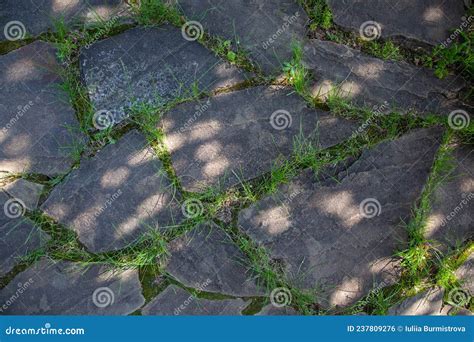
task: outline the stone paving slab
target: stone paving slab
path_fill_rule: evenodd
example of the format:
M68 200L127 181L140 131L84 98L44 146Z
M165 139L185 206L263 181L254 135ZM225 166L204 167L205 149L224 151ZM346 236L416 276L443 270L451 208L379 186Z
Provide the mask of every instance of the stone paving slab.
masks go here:
M462 79L449 76L442 80L438 79L431 70L414 66L405 62L385 61L365 54L341 44L314 39L308 42L304 47L304 62L312 73L316 81L312 87L313 96L325 97L332 93L337 92L342 96L347 97L360 106L368 106L381 105L386 102L388 106L397 108L404 112L412 110L423 113L436 113L446 116L455 109L464 108L462 104L455 101L457 94L463 86Z
M262 308L262 310L256 315L259 316L291 316L300 315L297 311L292 308L287 306L281 307L277 307L271 304L269 304Z
M376 1L354 0L328 0L328 4L333 13L333 21L338 25L346 29L359 33L361 28L371 24L363 24L374 21L381 27L378 31L383 38L403 38L420 42L431 45L441 44L447 40L452 30L459 28L465 18L466 14L463 1L451 0L402 0L394 1L386 0Z
M407 238L400 219L409 220L413 204L419 197L429 174L442 134L442 129L432 128L413 131L393 141L385 141L364 152L359 159L333 179L329 178L319 182L307 172L288 185L282 186L278 194L263 199L239 214L239 228L253 239L267 248L273 258L285 264L287 276L294 285L303 289L317 289L322 306L343 306L352 304L374 287L386 286L394 283L398 275L398 263L391 257Z
M121 17L129 15L128 10L128 6L122 0L25 0L21 1L11 0L2 0L2 10L0 17L0 27L2 34L0 37L0 41L13 40L17 40L23 36L36 36L49 30L54 30L54 21L63 18L70 25L81 23L90 24L111 19L116 20ZM5 31L10 33L6 36Z
M308 108L306 102L290 88L258 86L253 88L218 95L206 100L181 104L167 113L160 123L165 133L165 145L170 152L173 166L185 190L190 191L199 191L208 186L219 186L226 188L239 184L244 180L249 180L269 171L278 156L288 157L291 153L294 145L294 138L305 137L321 147L326 148L337 144L350 137L357 127L355 122L335 117L326 112Z
M65 94L58 89L60 81L58 74L59 67L55 55L56 51L51 44L37 41L0 57L0 96L2 100L0 104L0 171L16 173L38 173L52 176L67 171L72 165L73 161L70 155L70 149L75 142L82 139L74 112Z
M230 1L214 0L201 1L189 0L177 0L179 7L188 19L199 23L205 31L215 36L219 36L238 44L249 53L251 59L255 61L265 73L276 73L281 72L283 63L292 59L291 45L293 41L299 41L304 40L306 32L305 26L309 20L304 10L294 0L260 1L234 0Z
M8 315L127 315L139 309L145 301L141 293L141 286L138 275L138 270L129 270L113 271L101 265L93 265L88 267L75 263L63 261L57 262L43 258L31 267L17 275L6 287L0 290L0 313Z
M474 253L472 253L464 263L456 270L455 275L460 282L462 287L467 293L469 296L474 297Z
M131 109L135 103L144 103L152 105L161 105L173 99L186 94L190 97L194 83L202 91L212 91L234 85L243 81L251 76L217 57L210 51L197 42L186 40L178 28L168 25L164 25L158 28L145 28L139 27L128 30L120 34L93 44L87 49L81 49L80 63L82 75L88 90L90 98L96 110L110 112L116 123L121 121L130 114Z
M443 176L444 181L435 191L431 202L432 210L428 220L425 236L429 239L435 241L435 246L445 252L449 249L458 247L474 237L473 229L474 225L473 211L474 201L474 152L470 146L457 146L453 153L453 159L454 169Z
M20 200L24 203L26 208L31 211L36 209L38 205L38 202L44 187L44 185L36 183L31 182L20 178L11 183L8 184L2 189L6 192L12 197Z
M204 291L223 294L238 297L248 297L264 295L265 291L257 285L251 272L248 268L249 261L246 257L231 240L230 236L214 223L208 222L199 225L189 232L171 242L168 248L171 255L165 269L169 274L187 287L200 288Z
M11 271L21 258L45 245L50 238L48 234L42 232L39 228L35 227L34 223L27 218L21 216L24 212L24 208L22 203L7 196L4 192L0 191L0 272L0 278Z
M165 173L160 162L142 134L134 130L119 139L117 143L108 145L92 158L82 160L79 168L72 171L60 185L56 186L41 208L45 213L61 223L73 229L77 233L80 240L92 252L103 252L123 248L147 232L154 229L162 229L181 222L183 215L178 202L178 197Z
M404 315L408 316L419 315L446 315L448 311L447 307L443 307L443 301L444 291L438 288L434 288L422 292L412 297L407 299L400 303L388 309L388 315Z
M242 310L249 304L240 299L207 300L209 299L198 298L180 287L174 285L170 285L142 309L142 315L170 315L179 316L184 315L188 316L207 315L240 315Z

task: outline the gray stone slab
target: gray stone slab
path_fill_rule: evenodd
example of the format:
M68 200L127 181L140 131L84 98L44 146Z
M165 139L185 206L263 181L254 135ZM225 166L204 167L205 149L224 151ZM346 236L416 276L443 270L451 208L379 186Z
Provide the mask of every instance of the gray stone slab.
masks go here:
M143 315L172 315L179 316L184 315L188 316L207 315L240 315L242 310L249 304L240 299L233 299L211 300L199 298L179 287L174 285L170 285L141 310ZM205 287L201 290L206 291Z
M328 0L328 4L333 12L333 19L336 24L342 27L359 33L361 26L368 21L376 21L380 26L380 33L382 38L404 38L410 40L414 40L431 45L436 45L445 42L450 35L450 31L459 28L466 15L463 1L451 0L402 0L398 1L382 0L372 1L360 0Z
M179 29L169 25L165 25L158 28L134 28L117 35L93 44L88 49L82 48L80 59L81 71L91 100L97 111L107 111L111 113L115 122L119 122L129 115L134 104L143 103L154 105L161 105L168 101L186 94L190 97L193 84L196 84L201 91L211 91L237 84L245 80L250 75L227 63L217 57L210 51L197 42L185 40Z
M0 277L11 271L21 258L45 245L49 239L49 236L34 225L34 223L27 218L22 216L24 209L21 203L10 198L0 191L0 208L1 212L0 219Z
M49 30L54 30L54 21L63 18L69 25L80 24L91 24L106 20L112 19L128 15L128 7L123 1L117 0L25 0L21 1L9 0L2 0L2 11L0 14L0 26L2 34L0 40L12 40L24 36L36 36ZM4 34L5 27L10 28L7 32L11 32L8 36ZM21 24L11 22L20 22ZM19 28L14 31L13 28Z
M178 201L178 197L165 173L159 160L143 135L134 130L119 139L117 143L108 145L92 158L82 160L79 168L72 171L60 185L56 186L41 208L45 213L61 223L73 229L77 233L80 240L91 252L101 252L119 249L133 242L142 235L155 229L163 230L172 225L180 223L183 216Z
M474 297L474 253L468 257L468 259L456 270L455 274L457 278L460 282L463 290L465 290L469 296Z
M357 127L355 122L335 117L326 112L308 108L306 102L290 88L284 87L261 86L233 92L221 94L200 102L185 103L176 107L166 114L160 123L165 133L165 144L170 152L173 166L185 190L192 191L199 191L210 185L226 188L239 184L244 180L252 179L270 170L278 156L288 157L292 152L295 138L304 137L320 147L325 148L337 144L350 137Z
M42 184L34 183L20 178L11 183L7 184L4 189L10 196L14 198L19 199L23 202L28 210L34 210L38 206L38 202L41 194L44 187Z
M304 61L315 77L315 81L312 87L312 94L323 98L332 93L336 92L361 106L383 105L386 101L387 106L397 108L403 112L414 110L423 113L429 112L447 116L452 110L463 108L455 99L459 90L463 87L462 79L449 76L442 80L438 79L431 70L414 66L405 62L387 61L372 57L344 45L331 42L316 40L311 40L304 47Z
M177 0L179 7L188 19L199 22L205 31L212 35L221 37L234 42L234 46L237 44L248 52L251 58L265 73L276 73L281 72L283 63L292 59L292 51L291 46L293 41L301 41L305 39L306 30L305 26L309 20L304 10L294 0L263 1L251 0L253 1L241 0L225 1L219 0L195 1L191 0Z
M35 42L5 55L0 56L0 95L2 99L0 106L0 171L4 171L16 173L40 173L50 176L67 171L71 166L73 161L70 155L70 149L81 137L74 111L64 93L59 90L58 64L55 56L56 52L52 45L40 41Z
M281 307L277 307L271 304L269 304L262 308L262 310L256 315L259 316L293 316L300 315L297 311L292 308L287 306Z
M212 222L201 224L186 234L172 241L168 248L171 255L166 266L166 271L172 276L187 287L204 288L206 292L219 293L239 297L247 297L264 295L265 291L255 283L255 277L249 269L249 260L232 241L229 235Z
M428 239L433 240L436 247L446 252L450 248L455 248L460 246L474 237L473 227L474 227L473 209L474 203L474 152L470 146L459 146L454 149L452 159L454 167L451 171L443 176L443 183L435 190L431 203L432 210L429 217L425 235Z
M316 290L321 305L326 307L350 305L374 288L393 284L399 273L398 262L391 256L406 242L406 232L400 220L409 220L412 207L420 195L428 175L441 139L442 129L432 128L413 131L395 140L383 142L363 152L359 159L348 166L334 178L324 178L317 180L309 170L289 184L282 186L277 194L263 199L239 214L238 227L255 241L268 249L272 258L281 262L289 280L298 288Z
M113 270L103 265L86 266L75 263L63 261L57 262L44 258L31 267L17 275L7 286L0 290L0 313L8 315L127 315L140 308L145 301L141 293L141 286L138 275L138 270Z
M404 315L408 316L419 315L447 315L447 310L443 306L443 301L444 291L438 288L434 288L422 292L412 297L407 299L396 305L388 309L388 315Z

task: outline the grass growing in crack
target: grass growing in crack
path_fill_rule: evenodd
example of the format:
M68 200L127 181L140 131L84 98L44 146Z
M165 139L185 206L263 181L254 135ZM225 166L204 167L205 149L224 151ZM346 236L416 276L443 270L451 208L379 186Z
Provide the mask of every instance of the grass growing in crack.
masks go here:
M430 245L425 236L425 230L429 215L431 211L431 201L433 194L436 189L445 179L443 175L447 174L452 167L451 156L451 148L447 145L453 135L450 131L444 135L443 141L438 151L430 174L418 204L414 207L412 217L406 227L408 235L408 248L396 254L401 258L401 264L405 273L405 278L415 285L421 282L421 279L427 277L430 271L429 258L430 260Z
M363 45L363 51L366 51L373 56L381 58L385 60L402 60L403 56L400 50L400 47L396 45L391 41L382 42L376 41L370 41Z
M302 45L298 42L293 42L292 45L293 59L289 62L285 62L283 65L283 71L286 73L289 83L295 88L296 92L305 98L309 98L308 82L309 72L303 63L303 49Z
M325 0L300 0L298 1L307 13L311 20L310 29L313 30L318 28L329 29L332 25L332 13L330 9Z
M131 3L137 22L141 25L149 26L152 25L158 25L164 23L169 23L179 27L182 23L182 20L179 13L176 8L165 3L161 0L141 0L139 1L134 1Z

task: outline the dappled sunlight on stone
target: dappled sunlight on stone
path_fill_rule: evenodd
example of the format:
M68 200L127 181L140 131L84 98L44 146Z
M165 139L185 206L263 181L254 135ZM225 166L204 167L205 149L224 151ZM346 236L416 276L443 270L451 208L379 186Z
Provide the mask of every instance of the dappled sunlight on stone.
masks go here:
M262 212L257 216L257 220L262 223L260 229L263 229L267 234L272 235L278 235L288 230L291 226L291 217L288 208L283 205L274 208L270 208Z
M66 0L68 1L62 0L53 0L52 4L51 9L55 14L58 14L68 9L74 8L76 6L80 4L80 0Z
M6 69L2 70L2 72L5 72L6 79L4 79L4 82L17 81L24 81L28 79L33 78L33 79L37 77L38 70L32 59L27 58L23 58L16 61Z
M323 212L334 215L343 223L345 227L350 228L354 226L360 222L363 218L360 214L359 207L359 203L355 203L353 194L349 191L341 190L342 191L323 192L322 200L318 202L320 205L319 207Z
M26 133L22 133L15 136L10 136L10 140L6 144L2 145L2 151L8 155L20 157L21 159L25 158L20 154L26 155L32 143L30 135Z
M445 15L443 11L440 7L434 6L432 6L426 9L426 10L423 14L423 19L428 22L439 22L444 16Z
M127 179L129 176L130 172L129 168L128 168L124 166L115 169L106 171L101 178L100 183L100 185L104 188L116 188L120 187L123 183L125 183Z

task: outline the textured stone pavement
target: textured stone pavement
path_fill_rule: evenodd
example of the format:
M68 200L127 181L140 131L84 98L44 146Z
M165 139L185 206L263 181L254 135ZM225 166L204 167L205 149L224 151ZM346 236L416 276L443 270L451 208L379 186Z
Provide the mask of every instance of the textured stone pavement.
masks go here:
M429 195L423 233L431 256L465 255L452 277L458 281L453 288L440 289L432 282L387 306L389 315L469 315L473 296L472 205L474 198L473 153L468 130L459 132L451 116L460 111L468 125L473 104L460 101L463 91L472 84L455 72L440 80L433 70L407 61L384 60L361 51L356 42L332 41L314 30L314 13L307 13L300 1L219 0L166 0L167 5L175 5L179 15L152 25L143 25L127 2L115 0L6 1L1 4L0 19L0 314L37 315L293 315L348 312L369 294L399 283L404 268L397 253L411 243L406 228L435 176L442 179ZM336 32L361 36L367 25L375 26L381 39L390 39L411 51L424 51L445 42L466 17L462 1L394 1L328 0ZM335 93L348 99L356 108L384 108L367 120L334 112L325 100ZM283 67L294 58L296 42L302 46L301 62L308 72L306 93L297 92ZM63 16L68 25L67 44L59 37L52 19ZM436 173L436 164L447 145L452 167ZM69 48L71 63L63 63L60 57ZM301 293L315 298L301 306ZM228 50L245 54L247 63ZM386 116L389 106L399 114ZM364 314L373 313L365 305Z

